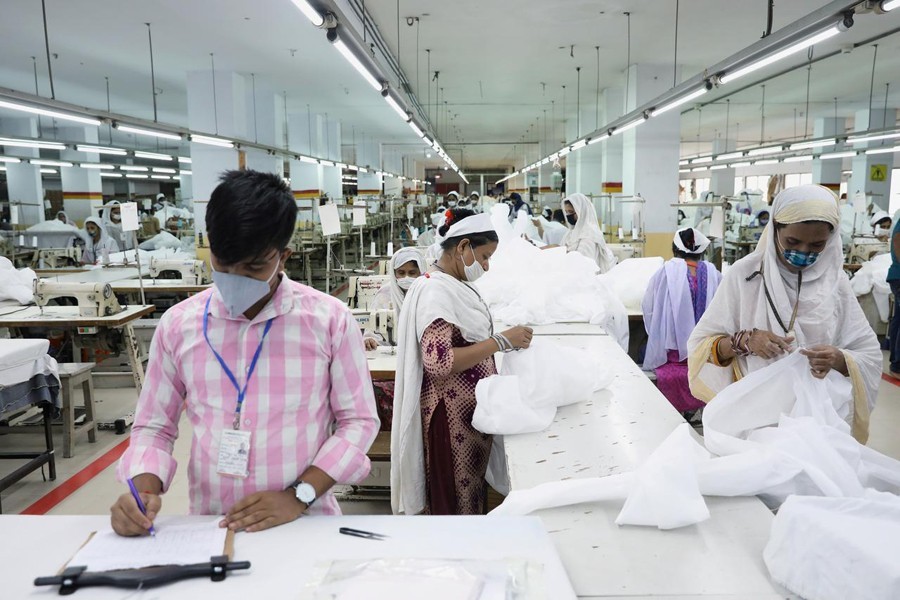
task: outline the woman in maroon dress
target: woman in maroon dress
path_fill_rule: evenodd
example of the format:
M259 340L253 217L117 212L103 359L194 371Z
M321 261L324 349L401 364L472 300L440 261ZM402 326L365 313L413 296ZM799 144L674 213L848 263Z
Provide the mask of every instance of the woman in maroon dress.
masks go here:
M492 438L472 428L472 416L476 405L475 388L479 380L497 373L493 355L498 351L528 348L533 331L525 327L516 327L498 334L494 333L490 312L472 283L488 270L490 258L497 246L498 238L488 215L477 215L466 209L448 210L446 222L440 229L442 254L433 272L417 280L407 294L400 320L400 340L392 438L392 503L395 512L410 514L484 514L486 505L484 478L490 453Z

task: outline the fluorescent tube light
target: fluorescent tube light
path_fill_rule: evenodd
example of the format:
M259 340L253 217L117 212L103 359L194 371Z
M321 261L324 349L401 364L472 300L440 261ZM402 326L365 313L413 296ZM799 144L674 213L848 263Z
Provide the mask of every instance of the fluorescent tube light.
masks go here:
M84 153L105 154L121 156L125 156L127 153L124 149L88 145L76 144L76 150Z
M814 158L810 155L804 156L798 156L790 157L783 159L783 162L786 163L803 162L810 161Z
M588 141L588 145L592 145L596 143L600 142L610 137L608 133L603 133L598 136L592 138Z
M101 172L100 175L103 178L119 178L123 177L123 175L118 173L113 173Z
M790 150L799 150L831 146L837 144L836 139L832 138L825 140L817 140L790 144L788 148Z
M679 161L679 166L685 166L689 164L690 162L690 160L688 159L684 159Z
M775 164L776 164L780 161L776 159L766 159L768 160L763 160L755 161L753 164L756 166L768 165Z
M413 131L421 138L425 138L425 133L420 129L414 121L410 120L408 124Z
M865 154L867 155L886 154L891 153L900 152L900 146L895 146L897 147L885 148L871 149L866 151Z
M426 135L426 136L422 138L424 143L429 146L432 146L433 144L433 140L431 139Z
M329 160L323 159L319 161L321 165L330 167L334 167L335 163Z
M7 171L7 167L3 166L0 166L0 172L5 172Z
M52 110L0 100L0 108L6 108L19 111L51 117L57 119L71 121L89 125L98 126L103 122L96 118L89 118Z
M101 163L79 163L81 168L102 170L109 169L114 169L115 167L114 165Z
M743 151L735 151L737 152L732 152L719 155L716 156L716 160L730 160L743 157L744 153Z
M54 169L44 168L43 168L39 170L41 174L56 174L59 172L58 171Z
M720 170L727 169L729 165L725 165L724 164L720 165L716 165L709 167L709 170Z
M881 134L858 136L848 138L848 142L852 144L858 144L888 139L900 138L900 133L890 133L886 134Z
M558 157L562 158L569 154L572 150L568 147L561 149L558 153Z
M702 157L696 158L691 160L691 164L701 164L710 163L714 160L712 156L704 156L706 157Z
M115 128L122 132L164 139L177 140L182 140L182 135L156 130L142 128L116 123Z
M141 166L125 165L120 165L119 168L124 171L128 171L145 172L149 171L149 168Z
M900 0L884 0L881 5L881 11L888 12L900 6Z
M839 27L835 24L826 29L797 42L778 52L774 53L744 67L736 70L730 73L726 73L720 77L721 84L726 84L748 74L756 71L812 46L818 43L826 40L840 33Z
M0 163L20 163L21 159L14 157L10 157L0 156Z
M233 142L227 139L201 135L191 134L190 141L193 142L217 147L228 148L233 148L234 146Z
M410 114L400 106L398 102L394 99L390 93L383 96L386 102L405 122L409 122L412 118Z
M335 39L333 45L344 57L363 77L375 90L380 92L383 87L382 82L377 79L355 55L343 41L339 39Z
M613 130L612 135L617 135L624 132L634 128L646 121L646 119L643 115L638 118L623 125L617 127Z
M192 176L192 171L190 170L181 170L179 174L183 176Z
M152 160L170 161L174 159L171 155L156 153L140 151L134 151L134 157L138 158L142 158Z
M127 178L136 179L148 179L149 177L148 175L136 174L132 173L128 173L124 176Z
M177 175L171 177L172 180L180 181L181 179L181 177ZM289 183L289 180L288 181Z
M571 147L571 151L576 151L586 146L587 146L588 142L585 138L574 143Z
M60 150L65 150L66 146L63 143L16 139L12 138L0 138L0 145L4 146L30 148Z
M182 163L191 164L193 160L189 157L184 157L178 156L180 157L177 157L179 162Z
M48 160L38 159L31 159L29 162L34 165L45 166L68 167L74 166L73 163L65 161Z
M314 158L301 155L299 157L299 161L302 162L310 164L318 164L318 160Z
M652 116L657 116L691 101L705 94L708 91L704 83L704 86L659 108L654 109L652 112Z
M838 152L826 154L822 154L817 158L824 160L834 159L838 159L857 156L855 151L848 151L846 152Z
M162 173L173 174L177 173L176 169L172 168L165 168L153 167L152 170L155 173Z
M730 164L731 168L735 168L746 167L751 165L751 162L747 161L742 161L740 162L732 163Z
M294 4L307 19L316 27L321 27L324 23L324 17L305 0L292 0Z
M710 169L707 167L697 167L691 169L691 172L698 172L707 171Z
M358 171L359 169L359 167L355 165L348 165L347 168L351 171Z
M156 180L170 180L170 176L166 175L151 175L150 178Z
M775 153L776 152L780 152L783 150L782 146L771 146L769 147L757 148L746 151L747 156L757 156Z

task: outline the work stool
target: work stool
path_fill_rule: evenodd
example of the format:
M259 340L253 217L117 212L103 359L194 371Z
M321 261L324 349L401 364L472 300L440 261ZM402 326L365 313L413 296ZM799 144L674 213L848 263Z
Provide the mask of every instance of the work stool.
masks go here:
M63 457L68 458L74 456L75 439L76 435L86 430L90 444L96 442L96 432L97 428L94 411L94 399L92 377L92 370L96 363L89 362L85 363L59 363L59 375L63 400L62 410L63 426ZM75 408L73 398L73 392L78 384L82 386L84 401L85 421L76 427L75 421Z

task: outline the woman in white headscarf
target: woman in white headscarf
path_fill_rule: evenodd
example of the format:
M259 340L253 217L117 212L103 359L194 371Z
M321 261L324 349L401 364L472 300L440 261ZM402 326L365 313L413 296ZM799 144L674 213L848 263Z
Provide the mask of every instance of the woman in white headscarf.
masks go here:
M370 307L371 311L393 309L395 313L395 323L399 323L399 317L402 307L404 297L414 281L426 272L425 258L420 250L414 247L403 247L392 256L390 267L389 282L380 288L373 299ZM379 345L387 345L387 341L375 332L367 332L364 336L366 350L373 350Z
M694 228L684 228L677 231L673 239L673 257L650 280L642 304L644 323L648 338L643 365L644 370L655 370L658 388L676 409L690 420L705 404L690 393L688 382L687 342L697 322L705 312L715 294L722 277L713 264L702 259L711 241Z
M875 334L868 323L844 273L840 233L840 212L834 193L817 185L804 185L782 191L775 199L770 220L755 251L732 266L724 278L718 292L689 339L689 377L692 394L707 403L727 385L782 358L796 347L808 358L812 375L822 379L833 369L849 378L853 389L853 404L848 417L854 437L864 444L868 436L869 414L874 405L882 370L882 354Z
M88 217L85 221L85 229L82 237L85 242L85 246L82 256L82 264L95 264L102 259L105 251L107 255L121 251L115 240L109 237L103 225L99 219L95 217Z
M597 265L601 273L606 273L617 263L616 258L606 244L594 206L586 196L580 193L575 193L563 199L562 206L569 229L559 245L565 246L568 252L577 252L594 261Z
M404 299L398 331L400 336L391 437L391 499L393 512L400 514L484 514L487 506L484 481L493 438L474 429L472 419L475 408L475 387L481 379L497 374L494 355L498 351L529 347L533 332L527 327L516 327L495 335L489 309L472 283L488 270L491 256L497 248L499 239L489 216L459 209L451 211L440 231L443 251L433 272L417 279Z
M103 217L103 225L108 236L115 241L117 245L120 249L127 250L133 249L134 246L132 232L124 232L122 228L121 217L121 206L119 201L113 200L108 204Z

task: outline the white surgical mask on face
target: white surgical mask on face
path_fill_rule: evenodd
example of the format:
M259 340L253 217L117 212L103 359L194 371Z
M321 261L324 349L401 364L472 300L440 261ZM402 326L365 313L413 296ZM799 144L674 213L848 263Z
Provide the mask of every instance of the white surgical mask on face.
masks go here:
M397 284L402 290L407 291L412 285L416 278L412 277L405 277L397 279Z
M212 274L213 281L231 317L236 318L245 312L269 293L271 280L279 272L280 260L272 273L265 281L245 276L217 271L213 269Z
M468 282L475 282L482 276L485 274L485 270L475 255L474 250L470 243L469 247L473 257L473 262L470 266L465 264L465 260L461 257L464 267L464 273Z

